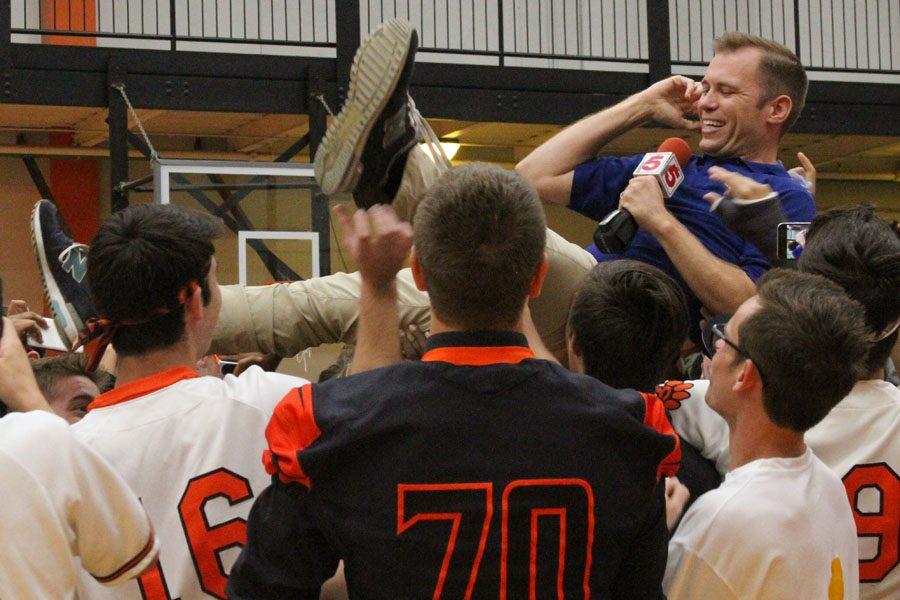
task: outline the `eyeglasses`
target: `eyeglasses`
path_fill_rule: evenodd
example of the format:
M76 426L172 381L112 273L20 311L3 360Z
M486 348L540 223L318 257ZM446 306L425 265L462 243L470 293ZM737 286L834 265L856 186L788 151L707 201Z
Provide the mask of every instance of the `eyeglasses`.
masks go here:
M731 347L739 354L752 361L761 378L765 378L760 367L758 362L743 349L734 342L728 338L724 331L727 321L723 322L718 322L710 324L710 329L714 336L722 340Z

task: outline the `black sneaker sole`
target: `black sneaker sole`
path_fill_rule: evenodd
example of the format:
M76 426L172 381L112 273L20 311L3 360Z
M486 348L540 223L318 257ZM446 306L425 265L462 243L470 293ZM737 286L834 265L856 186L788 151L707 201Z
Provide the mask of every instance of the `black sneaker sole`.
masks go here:
M344 106L329 128L315 156L315 176L320 187L325 194L330 195L353 191L363 170L361 160L368 137L394 91L403 72L409 55L414 28L406 21L394 19L383 24L369 35L356 54L351 69L348 97Z
M32 243L37 260L44 293L55 319L56 326L61 338L70 349L78 338L81 320L65 301L63 296L51 273L50 265L40 236L40 220L39 211L40 201L34 207L31 214L30 225Z

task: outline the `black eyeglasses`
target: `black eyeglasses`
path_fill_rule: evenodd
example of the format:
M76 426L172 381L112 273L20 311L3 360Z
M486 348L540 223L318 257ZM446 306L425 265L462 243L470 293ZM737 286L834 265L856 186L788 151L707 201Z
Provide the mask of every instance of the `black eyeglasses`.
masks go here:
M752 361L763 380L764 376L761 370L758 362L743 349L727 337L724 331L727 321L724 322L718 322L710 324L710 329L714 336L722 340L731 347L739 354Z

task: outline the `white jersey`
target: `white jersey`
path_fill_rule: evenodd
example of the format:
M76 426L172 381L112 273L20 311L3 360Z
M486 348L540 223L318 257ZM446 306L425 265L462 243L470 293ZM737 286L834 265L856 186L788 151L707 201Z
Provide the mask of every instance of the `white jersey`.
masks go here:
M79 575L85 571L98 581L112 585L128 580L145 570L155 560L158 544L146 514L134 494L106 461L75 438L64 420L48 412L35 411L24 414L12 414L0 419L0 557L0 597L12 599L74 599Z
M760 459L729 472L721 486L699 497L687 512L669 543L669 556L663 586L669 600L702 599L735 600L739 599L786 600L809 598L855 600L859 598L856 531L844 490L837 476L807 449L801 457Z
M865 600L893 600L900 597L900 475L900 389L887 382L876 380L859 381L847 396L818 424L806 433L805 440L814 453L841 478L849 498L858 533L860 565L860 596ZM708 381L688 382L668 382L658 390L661 396L670 398L666 403L674 428L685 440L698 447L705 457L715 461L723 475L727 470L728 448L727 424L706 404L704 398ZM674 399L675 389L683 393Z
M857 383L851 392L818 424L807 432L805 439L816 455L842 479L851 503L859 538L861 597L867 600L900 600L900 389L886 381L868 380Z
M266 446L265 428L276 405L289 391L308 382L302 379L264 371L253 366L238 377L200 377L189 368L177 368L123 385L95 399L86 418L72 426L79 438L105 456L122 475L142 501L155 526L160 542L159 565L135 581L112 589L102 589L81 577L85 598L166 599L225 598L226 578L246 539L246 520L255 498L271 483L261 461Z

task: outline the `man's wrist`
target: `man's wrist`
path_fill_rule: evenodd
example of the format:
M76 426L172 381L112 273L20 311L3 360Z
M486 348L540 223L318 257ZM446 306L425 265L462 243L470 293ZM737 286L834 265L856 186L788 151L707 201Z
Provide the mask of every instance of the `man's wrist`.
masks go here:
M653 218L649 219L645 227L658 241L669 237L674 230L679 224L676 218L668 210L664 210L653 216Z
M646 89L626 98L620 104L626 112L627 129L632 129L643 125L650 122L653 117L653 113L652 102L646 96Z
M397 280L395 276L392 280L381 282L373 282L363 278L361 282L361 292L370 297L394 300L397 298Z

